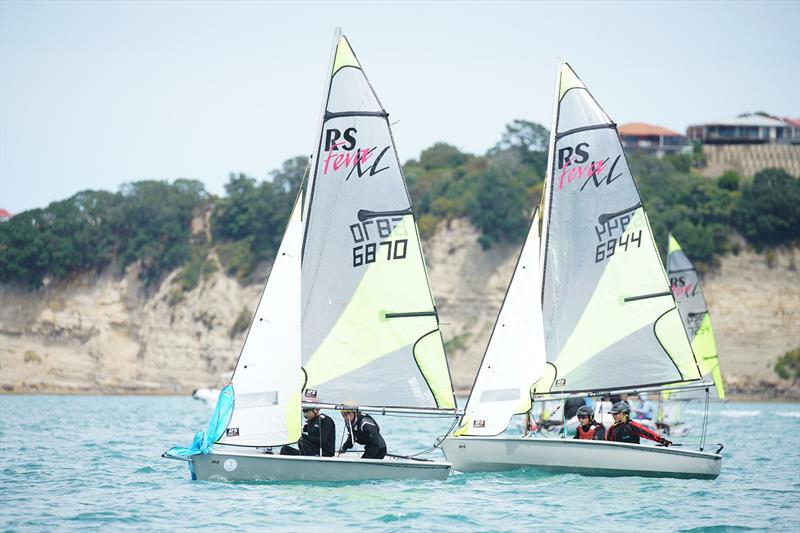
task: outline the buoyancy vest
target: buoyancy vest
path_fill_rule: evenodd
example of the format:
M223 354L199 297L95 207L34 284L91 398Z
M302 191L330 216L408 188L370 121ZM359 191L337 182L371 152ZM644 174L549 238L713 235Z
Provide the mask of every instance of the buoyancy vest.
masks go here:
M583 426L579 425L576 430L577 434L577 439L586 440L593 440L595 435L596 429L597 428L596 424L590 424L589 428L588 430L584 430Z

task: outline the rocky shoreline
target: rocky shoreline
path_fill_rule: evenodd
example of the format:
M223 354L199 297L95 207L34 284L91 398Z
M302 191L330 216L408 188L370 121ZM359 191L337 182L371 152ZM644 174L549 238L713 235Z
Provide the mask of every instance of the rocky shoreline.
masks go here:
M269 268L265 264L245 286L221 269L202 277L194 289L182 290L177 270L152 287L141 284L137 265L131 265L120 277L113 268L48 284L37 291L0 284L0 394L78 394L189 395L197 387L219 386L236 363L253 308L258 301ZM800 275L794 249L775 250L769 255L743 248L722 258L720 266L705 275L703 289L710 308L728 396L733 401L800 401L800 385L779 379L773 369L777 358L800 345ZM505 244L482 249L477 230L465 219L442 222L433 236L423 243L454 386L460 396L466 395L472 385L509 282L520 246ZM213 252L208 260L218 264Z
M150 387L134 386L62 386L50 384L23 384L19 386L3 385L0 391L0 395L36 395L121 396L190 396L194 389L178 386L154 386ZM800 402L800 385L787 382L760 382L743 385L729 386L726 391L727 395L727 401L736 402L763 402L796 403ZM469 389L456 389L456 396L465 398L469 393Z

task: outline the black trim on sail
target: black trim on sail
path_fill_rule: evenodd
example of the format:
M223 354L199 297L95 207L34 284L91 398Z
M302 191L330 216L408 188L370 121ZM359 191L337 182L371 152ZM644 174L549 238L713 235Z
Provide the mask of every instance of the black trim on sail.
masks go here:
M661 341L656 332L656 326L659 321L670 312L677 311L680 319L680 313L673 296L674 307L671 309L665 312L654 321L652 328L654 337L661 347L664 352L672 363L681 378L681 381L686 381L680 369L669 352ZM699 364L693 349L691 346L691 339L689 339L687 334L686 339L695 361L696 366L698 373L699 379L703 379L703 375L699 368ZM672 295L671 290L669 295Z
M399 318L414 317L433 316L438 318L436 311L422 311L418 312L411 312L389 313L385 313L385 318Z
M598 218L598 223L602 225L606 223L607 221L628 213L634 211L639 208L644 208L640 197L640 202L631 207L612 213L607 213L601 214Z
M324 121L327 121L331 119L345 117L367 117L388 118L389 114L385 111L362 111L340 112L330 112L326 111L324 115Z
M411 350L411 354L417 367L419 372L427 386L434 403L438 407L436 408L442 410L439 406L439 402L428 379L419 364L416 354L416 347L420 341L432 334L437 333L439 334L440 342L442 342L442 350L444 354L444 346L443 339L441 335L441 331L437 328L428 332L417 339L412 346ZM457 403L452 385L452 380L450 378L452 399L455 411L457 409ZM445 360L447 367L448 377L450 377L449 363L447 361L446 352L445 354ZM438 325L438 314L437 316L437 327Z
M695 269L693 268L687 268L683 269L669 269L669 273L679 273L684 272L695 271Z
M616 129L617 125L613 122L611 123L594 125L581 127L572 129L562 133L556 133L555 140L558 141L567 136L577 133L588 131L603 129Z
M561 102L568 93L573 90L584 90L591 95L586 87L577 86L575 87L571 87L566 90L563 95L561 95L559 99L558 97L557 103L560 105ZM577 78L577 74L572 69L570 65L570 68L576 76ZM564 64L568 65L568 62Z
M547 361L546 364L552 366L554 370L553 378L551 382L548 386L548 392L537 393L535 387L530 394L532 403L534 397L538 394L549 394L553 393L552 389L558 378L558 367L552 362ZM536 385L536 382L532 386Z
M359 66L352 65L346 64L341 66L331 74L332 77L336 75L339 72L347 68L352 68L358 70L362 70L359 62ZM351 46L351 50L352 52L352 48ZM349 41L348 44L349 46Z
M643 295L638 296L626 297L622 301L626 303L640 300L653 298L658 297L669 296L673 295L671 291L664 291L666 292L655 293Z
M380 217L400 215L413 215L413 211L411 207L402 210L388 211L373 211L364 209L360 209L357 214L357 217L360 222L363 222L370 219Z

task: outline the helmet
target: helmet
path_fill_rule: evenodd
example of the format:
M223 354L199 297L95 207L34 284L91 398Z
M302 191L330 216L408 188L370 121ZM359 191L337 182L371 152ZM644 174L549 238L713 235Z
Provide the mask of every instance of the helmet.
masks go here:
M348 400L339 406L339 409L342 414L349 413L357 413L359 411L357 402L352 400Z
M613 414L615 413L619 413L630 414L630 408L628 404L623 401L615 403L612 407L609 412Z
M643 401L646 401L648 398L648 394L644 392L638 394L639 398Z
M588 406L584 405L577 409L576 416L578 417L587 416L591 418L593 417L593 415L592 411Z

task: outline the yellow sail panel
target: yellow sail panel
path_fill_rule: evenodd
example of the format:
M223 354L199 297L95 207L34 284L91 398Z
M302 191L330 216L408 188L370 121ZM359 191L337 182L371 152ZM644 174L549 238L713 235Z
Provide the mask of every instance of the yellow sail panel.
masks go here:
M700 370L703 375L711 375L716 387L719 399L724 399L725 395L721 374L717 349L711 325L710 315L706 312L692 342L692 347L698 360Z
M718 395L719 400L725 400L725 391L720 367L717 364L713 369L711 373Z
M336 73L339 69L346 66L350 66L358 68L362 68L361 67L356 57L345 36L343 35L339 37L332 73L332 74Z
M669 237L668 249L668 253L671 254L675 252L681 251L681 247L677 240L670 234Z
M554 362L557 371L554 392L557 392L558 379L565 379L564 386L570 390L587 390L609 387L613 380L608 374L619 373L620 385L628 385L633 375L636 382L642 383L699 378L689 344L673 302L668 292L664 297L665 280L655 246L637 246L629 244L624 251L621 247L608 261L594 293L575 327ZM668 360L638 360L632 357L626 359L626 368L607 368L611 359L623 354L627 348L622 347L611 354L603 354L605 350L654 323L659 340L681 370L683 377L677 373ZM652 242L649 228L643 208L638 207L619 242ZM671 309L675 310L674 320L658 320ZM570 375L580 368L583 372L580 378ZM663 295L631 300L625 300L659 293ZM630 351L635 351L637 342L634 338ZM590 361L600 354L607 356ZM540 382L539 389L547 383Z
M561 99L568 90L574 88L585 88L584 84L581 81L576 74L568 64L564 63L561 67L560 73L559 94L559 99Z
M408 213L386 239L387 245L377 247L356 290L329 333L305 365L308 378L306 389L332 390L335 396L340 389L333 382L341 378L353 389L357 380L362 390L349 396L343 391L343 398L323 396L320 401L341 402L351 397L362 403L377 405L425 406L447 408L455 407L447 364L423 264L413 216ZM384 383L383 390L368 390L371 382ZM429 405L425 398L432 395L435 405ZM398 380L399 385L388 386L392 379ZM416 380L412 374L418 374L422 380ZM361 377L353 378L358 371Z
M440 332L436 329L418 341L413 349L414 357L434 396L437 406L444 409L452 409L456 407L453 395L448 366Z
M297 442L301 437L301 420L300 416L301 410L301 397L300 392L298 389L296 393L292 393L289 399L286 403L284 410L288 433L288 442Z

